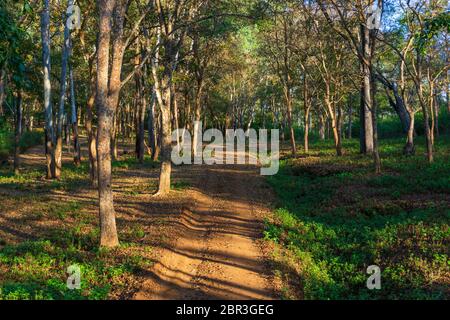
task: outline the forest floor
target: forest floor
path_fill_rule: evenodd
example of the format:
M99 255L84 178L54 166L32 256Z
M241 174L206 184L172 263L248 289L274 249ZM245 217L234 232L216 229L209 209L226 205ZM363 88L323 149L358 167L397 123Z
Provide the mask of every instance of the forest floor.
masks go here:
M383 139L380 143L383 174L375 175L371 157L359 154L358 140L344 140L344 157L336 157L332 141L313 141L309 154L300 153L293 159L285 145L278 175L262 178L256 166L174 166L171 194L166 197L154 197L159 176L159 165L148 158L140 165L133 156L131 143L120 145L120 158L113 162L113 183L120 247L113 250L98 249L98 192L89 186L87 162L76 168L66 149L61 181L44 180L45 167L42 147L31 148L23 156L21 175L14 176L9 168L0 168L0 299L342 299L450 299L450 137L443 136L435 144L435 161L431 166L426 160L423 138L418 138L416 156L408 157L402 155L403 138ZM81 290L68 290L67 285L67 267L75 264L81 267ZM378 265L381 270L381 290L369 290L366 285L369 265Z
M74 167L66 149L62 180L49 182L43 178L45 167L42 147L34 147L22 155L22 172L20 177L2 173L0 188L0 297L10 299L106 299L271 299L277 296L271 270L268 244L262 241L264 225L263 220L270 212L269 208L271 192L256 166L192 166L174 167L172 193L166 197L154 197L159 170L157 164L148 159L140 166L128 151L113 163L113 184L118 227L121 247L111 251L98 249L98 233L97 192L88 186L88 170L86 162L79 168ZM69 291L66 287L66 268L74 263L82 267L82 290ZM121 150L132 150L132 145L122 145Z

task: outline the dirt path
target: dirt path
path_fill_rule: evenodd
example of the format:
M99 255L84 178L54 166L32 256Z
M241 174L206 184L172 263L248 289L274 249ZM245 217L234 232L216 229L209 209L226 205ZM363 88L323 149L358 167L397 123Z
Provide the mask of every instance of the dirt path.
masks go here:
M264 194L261 194L263 181L259 174L258 168L249 166L195 166L193 167L184 167L186 177L191 178L194 186L192 207L183 209L179 236L173 247L165 248L162 252L159 260L147 274L141 290L135 294L134 299L273 299L275 296L268 266L257 240L261 238Z
M173 181L182 181L189 185L188 189L174 192L164 198L153 198L150 190L138 194L126 195L124 191L136 186L148 184L150 180L156 181L159 169L138 168L116 173L114 178L115 204L120 231L122 232L129 226L140 225L147 235L142 244L152 245L154 255L151 260L156 262L139 275L140 284L128 289L134 293L126 297L140 300L155 299L273 299L279 296L275 292L269 265L269 258L263 254L264 248L260 241L263 229L263 219L268 213L267 204L270 200L264 179L259 173L259 168L255 166L241 165L204 166L173 167ZM43 150L41 146L30 149L22 157L22 166L39 168L45 173L45 160L43 156ZM89 189L77 194L77 200L96 201L96 191ZM67 151L63 160L66 164L73 161ZM62 195L58 193L59 197L66 196L68 200L73 198L74 194Z

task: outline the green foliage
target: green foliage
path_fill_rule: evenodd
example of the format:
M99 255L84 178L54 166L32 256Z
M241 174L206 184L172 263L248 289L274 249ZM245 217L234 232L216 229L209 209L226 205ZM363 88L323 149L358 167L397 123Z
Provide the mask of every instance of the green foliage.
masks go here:
M425 54L427 49L431 44L431 40L437 35L442 32L450 33L450 12L446 11L439 14L433 17L426 18L425 21L423 30L418 34L416 36L415 41L415 45L418 50L424 54Z
M275 223L266 222L265 238L279 244L291 253L299 264L303 296L308 299L439 299L448 298L450 294L444 278L450 271L450 212L447 202L434 199L440 195L450 195L450 141L444 140L437 145L437 162L428 166L424 157L402 157L392 146L402 146L402 141L382 141L381 149L385 173L380 176L373 176L370 160L357 154L358 148L356 141L346 141L346 148L352 154L339 159L328 155L333 155L332 144L320 143L320 163L284 161L280 173L268 179L278 197L278 209L275 213ZM374 264L382 268L382 290L369 291L366 287L367 267ZM319 148L315 144L312 153L317 156ZM322 152L325 146L330 152ZM422 195L424 200L415 200ZM420 145L420 153L424 151Z
M96 300L107 299L113 286L124 287L123 277L136 271L148 265L147 259L137 255L130 255L116 260L117 252L112 251L104 252L97 250L97 244L98 232L83 234L78 225L71 229L61 230L48 240L29 241L16 245L7 245L0 249L0 270L2 270L2 279L8 279L0 283L0 300L74 300L85 299ZM81 290L68 290L66 283L68 275L66 272L67 266L76 265L81 268Z
M171 189L174 190L181 191L189 188L190 186L191 185L187 182L183 181L179 181L171 183Z
M0 121L0 166L3 162L7 162L9 155L12 152L13 148L12 150L13 143L12 145L13 137L12 132L9 126L5 124Z
M20 151L23 152L32 147L38 145L43 145L44 143L44 134L43 130L36 130L32 131L25 131L22 135L19 144Z

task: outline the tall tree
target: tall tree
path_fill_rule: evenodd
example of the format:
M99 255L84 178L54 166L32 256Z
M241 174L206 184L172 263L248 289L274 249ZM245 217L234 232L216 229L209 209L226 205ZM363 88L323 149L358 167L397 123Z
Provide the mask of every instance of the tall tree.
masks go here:
M47 179L55 178L55 151L54 147L55 143L52 101L52 91L50 75L51 75L51 61L50 46L51 42L50 33L50 0L43 0L43 9L41 15L41 28L42 46L43 68L44 96L45 124L45 144L47 168Z

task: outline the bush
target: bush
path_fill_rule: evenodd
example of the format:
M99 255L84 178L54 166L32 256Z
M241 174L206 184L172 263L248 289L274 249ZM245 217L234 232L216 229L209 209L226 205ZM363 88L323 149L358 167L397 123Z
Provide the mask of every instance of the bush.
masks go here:
M34 131L27 131L23 133L19 143L19 147L21 152L23 152L30 148L34 146L43 144L44 142L44 134L43 130L36 130Z

